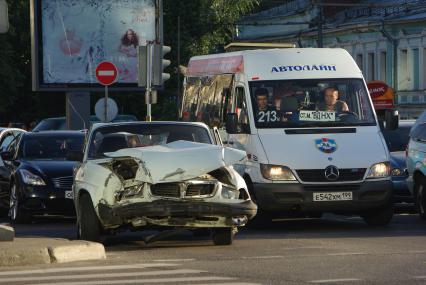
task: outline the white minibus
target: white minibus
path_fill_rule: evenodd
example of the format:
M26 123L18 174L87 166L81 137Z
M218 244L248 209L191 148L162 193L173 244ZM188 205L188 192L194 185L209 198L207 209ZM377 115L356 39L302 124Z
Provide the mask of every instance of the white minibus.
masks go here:
M285 49L251 50L192 57L187 68L184 84L184 94L181 111L181 119L185 121L202 121L218 129L225 144L246 151L247 159L244 163L233 167L245 178L253 199L259 206L258 216L253 221L259 224L265 224L275 217L292 215L318 217L327 212L348 215L360 215L367 224L376 226L388 224L393 215L389 154L361 71L349 53L343 49L321 48L291 48ZM388 128L397 127L397 112L390 112L386 114Z

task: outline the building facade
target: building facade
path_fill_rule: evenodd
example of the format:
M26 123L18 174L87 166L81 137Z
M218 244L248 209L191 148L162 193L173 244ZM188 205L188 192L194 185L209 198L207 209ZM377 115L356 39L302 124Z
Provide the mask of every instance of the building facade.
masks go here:
M323 47L344 48L351 54L364 74L367 82L377 80L384 81L395 90L395 103L400 112L401 118L416 118L426 107L426 1L418 0L346 1L341 5L342 1L324 0L318 5L320 1L306 0L291 1L287 0L283 5L244 18L237 24L235 38L239 41L280 42L293 43L300 47L318 47L321 43L321 37Z

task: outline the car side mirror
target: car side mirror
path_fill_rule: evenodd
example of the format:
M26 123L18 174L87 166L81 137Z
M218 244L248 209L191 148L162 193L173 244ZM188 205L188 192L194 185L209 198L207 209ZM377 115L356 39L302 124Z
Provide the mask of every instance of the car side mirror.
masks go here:
M398 128L399 124L399 114L398 110L390 109L392 110L386 110L385 114L386 130L395 130Z
M238 120L237 113L227 113L226 120L226 130L228 134L237 134L238 132Z
M9 161L13 159L13 153L9 151L2 151L0 154L2 159L6 161Z
M66 158L67 161L76 161L81 162L83 161L84 153L81 151L68 151Z

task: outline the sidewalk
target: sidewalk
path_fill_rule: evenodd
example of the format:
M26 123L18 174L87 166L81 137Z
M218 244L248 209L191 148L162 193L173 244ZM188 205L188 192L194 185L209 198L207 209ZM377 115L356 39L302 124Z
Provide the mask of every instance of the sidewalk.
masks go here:
M100 259L105 259L106 257L104 246L99 243L77 240L71 240L54 238L36 237L31 237L27 238L14 238L13 241L0 241L0 267L7 266L35 265L39 264L60 263Z

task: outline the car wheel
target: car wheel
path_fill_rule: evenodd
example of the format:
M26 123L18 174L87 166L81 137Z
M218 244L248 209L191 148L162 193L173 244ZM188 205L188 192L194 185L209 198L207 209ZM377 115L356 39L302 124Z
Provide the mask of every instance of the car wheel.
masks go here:
M214 230L213 239L214 244L217 245L231 245L233 241L234 236L234 232L232 227L228 227L230 228L218 228Z
M97 242L102 242L101 237L102 231L102 227L98 217L93 206L91 198L88 194L83 194L79 200L78 218L77 222L78 232L78 238L84 240L92 241Z
M13 224L23 224L30 223L31 221L31 216L27 213L24 212L20 207L20 203L19 196L17 190L16 184L12 184L11 188L10 189L10 197L9 212L8 214Z
M377 210L371 211L365 214L361 215L365 222L370 226L385 226L389 224L393 216L394 212L394 210L393 203L390 203L390 204L384 207Z
M420 180L417 184L416 182L415 191L415 201L416 207L420 217L424 220L426 220L426 188L424 179L420 179Z

